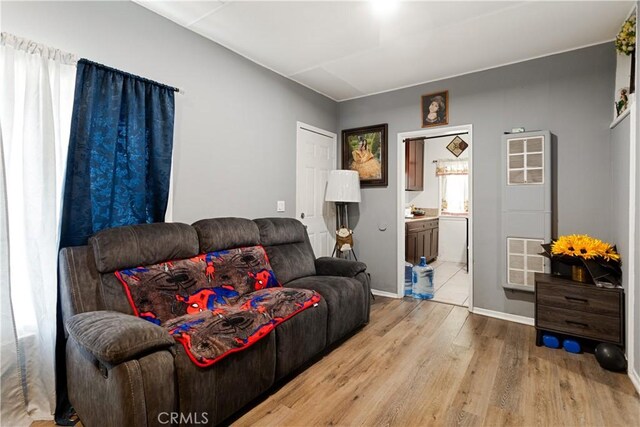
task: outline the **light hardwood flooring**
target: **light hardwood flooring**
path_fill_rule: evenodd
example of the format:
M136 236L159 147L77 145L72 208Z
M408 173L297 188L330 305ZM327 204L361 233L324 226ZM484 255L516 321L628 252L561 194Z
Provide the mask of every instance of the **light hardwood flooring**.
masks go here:
M471 314L466 308L429 301L397 300L378 297L373 305L370 324L237 420L235 426L386 425L400 426L453 425L484 426L637 426L640 415L640 401L628 377L601 369L592 354L571 354L564 351L534 346L534 327Z
M535 346L533 327L471 314L466 308L429 301L400 300L376 297L369 325L269 396L234 422L234 426L307 426L318 425L453 426L636 426L640 417L640 401L627 375L602 370L592 354L576 354Z

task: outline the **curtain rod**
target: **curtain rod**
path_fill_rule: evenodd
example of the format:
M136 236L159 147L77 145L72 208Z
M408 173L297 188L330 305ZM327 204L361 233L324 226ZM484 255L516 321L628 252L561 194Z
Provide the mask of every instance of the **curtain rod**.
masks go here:
M90 64L110 71L119 73L124 75L144 82L149 83L180 93L179 88L171 86L161 83L139 76L99 63L83 58L82 58L77 62L82 63Z
M448 159L445 159L433 160L432 163L445 162L460 162L467 161L468 163L468 157L464 158Z
M436 136L425 137L421 137L407 138L402 141L404 142L413 141L417 141L421 140L423 141L429 139L433 139L449 137L453 137L461 135L466 135L470 132L462 132L458 133L444 135Z

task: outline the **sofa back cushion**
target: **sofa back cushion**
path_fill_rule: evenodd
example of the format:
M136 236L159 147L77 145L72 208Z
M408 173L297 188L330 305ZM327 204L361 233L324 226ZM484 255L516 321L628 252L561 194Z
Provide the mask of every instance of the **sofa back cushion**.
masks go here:
M195 222L192 226L197 231L200 249L200 253L204 253L232 248L246 247L260 245L260 234L257 226L253 221L243 218L233 218L220 218L206 219Z
M168 260L188 258L195 256L199 253L198 236L194 228L186 224L176 223L155 223L153 224L143 224L119 227L104 230L97 233L89 239L89 245L93 248L97 270L101 273L111 273L117 270L136 267L142 265L150 265Z
M276 276L280 283L285 284L298 278L315 275L315 257L304 225L299 220L288 218L264 218L254 220L258 227L260 235L260 240L266 251Z
M155 264L116 271L115 276L120 281L134 314L159 325L174 318L187 314L193 314L231 304L243 295L262 289L280 286L275 277L264 249L260 246L205 253L188 259L174 260Z
M94 256L96 268L100 275L100 291L105 309L130 314L134 314L128 299L119 280L112 274L118 270L133 268L143 265L150 265L168 260L187 258L198 255L198 242L196 230L187 224L175 223L154 223L125 226L107 229L97 233L89 239L89 247Z

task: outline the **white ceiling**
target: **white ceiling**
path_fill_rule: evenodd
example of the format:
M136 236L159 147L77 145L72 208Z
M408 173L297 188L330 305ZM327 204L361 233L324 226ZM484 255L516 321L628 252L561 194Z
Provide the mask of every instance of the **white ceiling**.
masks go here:
M633 6L633 2L594 1L590 2L488 2L482 1L460 2L400 2L393 11L382 15L376 14L371 1L291 1L283 2L261 1L164 1L133 0L141 5L270 69L331 98L340 101L431 81L599 43L613 39Z

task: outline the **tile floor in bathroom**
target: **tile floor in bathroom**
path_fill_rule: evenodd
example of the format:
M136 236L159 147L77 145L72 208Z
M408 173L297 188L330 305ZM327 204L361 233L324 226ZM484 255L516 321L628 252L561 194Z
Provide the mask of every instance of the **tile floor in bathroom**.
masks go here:
M434 301L463 306L468 307L469 285L469 276L465 268L465 264L460 263L437 260L430 264L434 269L435 278L434 282L435 292Z

